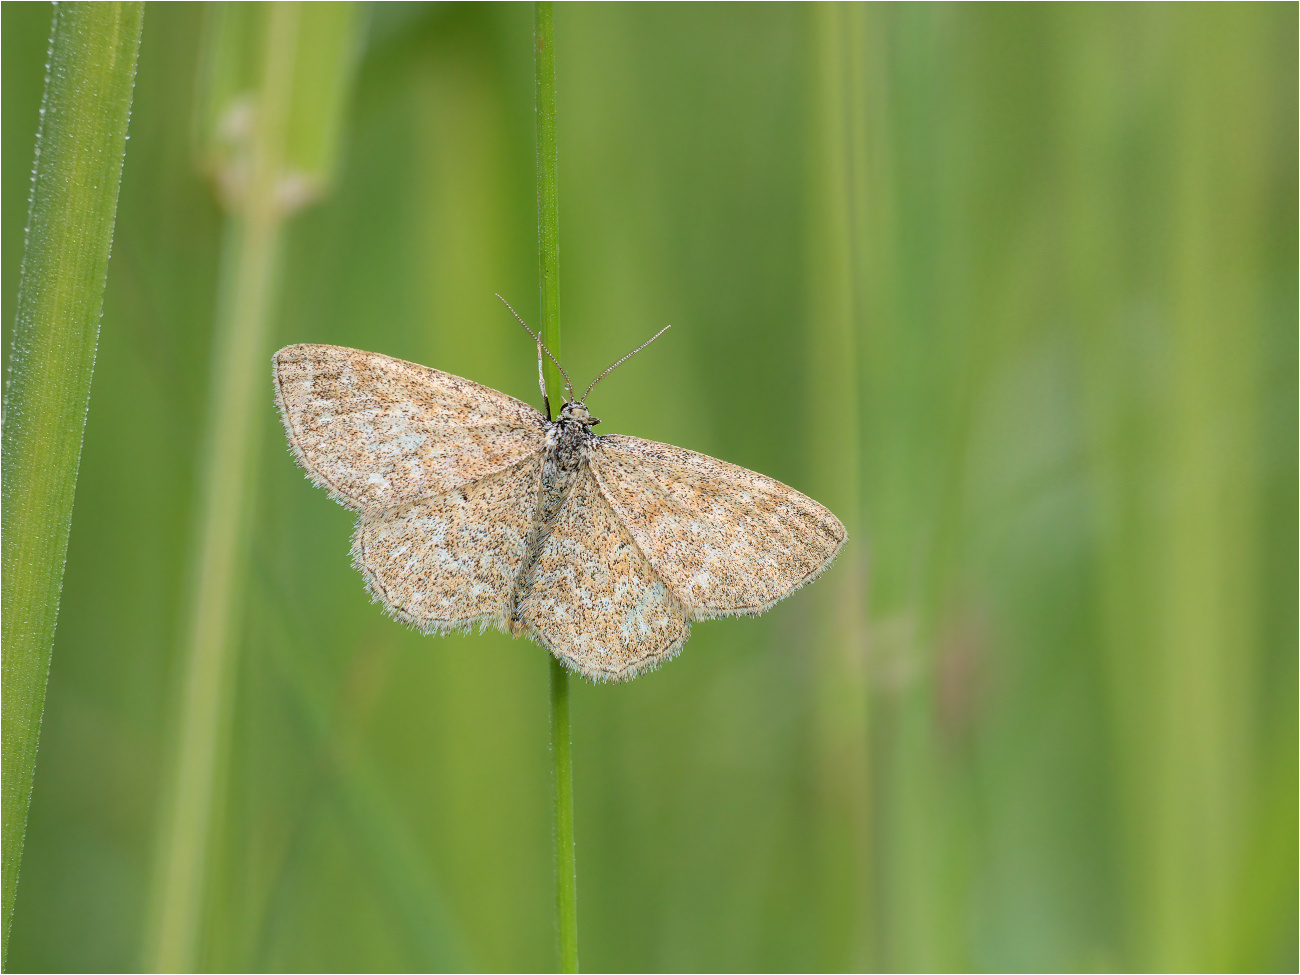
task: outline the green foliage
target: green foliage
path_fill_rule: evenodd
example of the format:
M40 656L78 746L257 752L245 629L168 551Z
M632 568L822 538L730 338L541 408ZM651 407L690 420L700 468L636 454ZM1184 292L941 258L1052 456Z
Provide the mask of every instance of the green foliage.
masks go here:
M589 969L1294 969L1296 965L1296 9L1285 5L983 6L561 5L555 11L559 195L564 205L565 369L580 383L668 322L675 328L593 392L605 429L673 442L772 474L831 503L854 536L835 570L764 617L700 623L681 658L628 686L571 686L584 963ZM247 557L239 570L229 724L200 939L201 967L228 970L548 969L555 959L546 654L498 634L427 639L396 626L368 602L346 556L351 516L308 485L283 449L267 380L249 421L258 426ZM202 507L223 214L193 153L203 8L156 5L145 36L24 866L15 909L10 968L135 969L145 962L148 885L160 845ZM361 54L330 194L288 226L269 342L330 341L426 362L536 402L535 350L492 293L538 322L532 16L527 5L376 5ZM4 4L3 309L12 322L30 153L36 128L48 11Z
M143 14L141 3L67 4L57 9L52 23L25 241L6 384L3 435L3 803L3 895L0 925L6 955L36 760L89 396L98 340L106 271L110 255Z

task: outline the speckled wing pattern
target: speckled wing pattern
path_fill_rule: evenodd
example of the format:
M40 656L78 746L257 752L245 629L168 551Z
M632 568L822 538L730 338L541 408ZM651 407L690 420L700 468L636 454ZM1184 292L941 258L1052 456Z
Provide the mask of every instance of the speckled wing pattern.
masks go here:
M386 606L396 619L427 632L504 625L504 612L510 588L519 571L535 506L541 457L539 452L504 470L438 496L375 513L363 512L353 538L353 562L365 579L372 595Z
M511 466L541 449L546 419L528 404L489 388L443 372L379 354L326 345L293 345L280 350L273 358L277 401L294 456L316 484L326 488L335 500L355 510L385 509L440 494Z
M847 537L844 527L827 508L772 478L681 448L625 436L613 435L596 437L589 463L605 499L651 565L695 619L760 613L816 577L829 565Z
M542 644L582 674L597 680L626 680L676 654L689 635L689 614L652 568L601 493L589 468L581 471L544 545L525 611L528 624Z

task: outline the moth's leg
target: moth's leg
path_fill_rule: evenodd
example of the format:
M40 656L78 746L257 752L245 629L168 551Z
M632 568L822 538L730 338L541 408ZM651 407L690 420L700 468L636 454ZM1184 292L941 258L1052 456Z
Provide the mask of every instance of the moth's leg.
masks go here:
M539 385L543 401L545 413L548 422L552 420L550 405L545 383L543 367L543 347L540 340L537 345Z

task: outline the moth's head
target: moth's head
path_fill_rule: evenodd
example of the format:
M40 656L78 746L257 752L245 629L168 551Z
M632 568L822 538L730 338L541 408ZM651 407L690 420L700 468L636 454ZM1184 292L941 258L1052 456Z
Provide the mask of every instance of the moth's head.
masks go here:
M590 427L600 423L600 419L590 414L581 400L565 402L559 413L559 422L567 422L580 423L585 426Z

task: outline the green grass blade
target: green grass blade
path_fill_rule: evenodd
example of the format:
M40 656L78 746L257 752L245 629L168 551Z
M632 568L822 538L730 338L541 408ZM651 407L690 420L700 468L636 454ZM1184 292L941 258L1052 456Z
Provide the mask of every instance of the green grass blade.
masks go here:
M143 3L67 3L55 8L8 382L3 431L3 918L6 951L22 852L94 362L143 20Z

